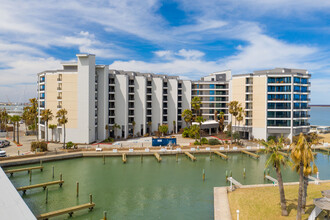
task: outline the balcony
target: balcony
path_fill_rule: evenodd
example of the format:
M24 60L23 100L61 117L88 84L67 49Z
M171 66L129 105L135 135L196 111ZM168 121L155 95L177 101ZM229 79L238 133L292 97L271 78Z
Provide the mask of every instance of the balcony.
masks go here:
M57 105L57 108L62 108L62 105Z
M63 81L62 80L62 77L58 77L57 80L59 82Z
M62 87L57 87L57 90L62 90Z
M57 96L57 99L62 99L62 96Z

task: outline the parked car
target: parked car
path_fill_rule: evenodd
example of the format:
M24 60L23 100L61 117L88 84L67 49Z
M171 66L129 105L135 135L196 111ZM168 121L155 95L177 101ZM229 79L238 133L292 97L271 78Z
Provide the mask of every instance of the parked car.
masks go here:
M5 151L0 150L0 157L6 157L7 156Z
M7 140L0 140L0 148L3 147L5 147L10 146L10 142Z

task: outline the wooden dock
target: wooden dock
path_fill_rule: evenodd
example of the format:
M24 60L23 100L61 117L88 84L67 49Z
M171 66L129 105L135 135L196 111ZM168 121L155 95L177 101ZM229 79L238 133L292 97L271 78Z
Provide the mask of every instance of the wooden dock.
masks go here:
M286 157L289 157L289 154L287 153L281 152L283 151L278 151L278 153Z
M123 153L122 155L122 159L123 163L126 163L127 161L126 153Z
M43 183L32 185L20 187L16 188L17 191L23 191L23 193L24 195L26 191L30 189L38 188L42 188L41 187L45 190L47 187L47 186L59 184L61 188L62 184L63 186L64 180L57 180L59 181L54 181Z
M184 153L193 161L197 160L196 159L196 157L191 154L192 153L186 152Z
M325 151L329 153L330 151L330 149L326 148L322 148L324 147L318 149L324 151Z
M231 182L233 184L238 187L241 187L243 185L240 183L232 177L228 177L227 180Z
M245 150L241 150L241 152L249 155L257 159L261 156L256 154L255 154L251 152Z
M22 168L16 169L6 170L5 173L10 173L12 177L13 173L19 172L28 171L28 174L31 170L40 169L40 171L43 171L43 166L35 166L37 167L32 167Z
M265 177L272 182L276 184L278 184L278 180L268 175L265 176Z
M87 209L92 210L94 208L95 204L96 203L87 203L85 204L84 204L72 207L59 210L46 213L42 214L38 216L37 217L38 220L42 220L47 219L65 214L69 214L71 218L73 212L78 211L83 209Z
M228 160L226 159L230 158L226 155L218 151L213 151L213 152L224 159Z
M162 159L158 153L154 153L154 155L158 162L161 162L162 160Z

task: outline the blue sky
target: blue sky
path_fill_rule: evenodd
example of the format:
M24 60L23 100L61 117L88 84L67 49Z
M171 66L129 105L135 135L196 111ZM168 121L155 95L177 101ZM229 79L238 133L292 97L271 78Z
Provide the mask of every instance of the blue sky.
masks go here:
M100 1L71 0L67 1L58 0L50 1L0 1L0 101L24 101L36 95L36 73L49 69L59 69L61 61L75 60L76 53L94 53L98 64L109 64L110 68L117 69L178 75L185 79L197 79L212 72L229 69L235 74L246 73L258 70L280 67L307 69L312 75L312 104L330 104L330 16L330 2L322 0L266 0L242 0L238 1L226 0L198 0L162 1L152 0L136 1L122 0Z

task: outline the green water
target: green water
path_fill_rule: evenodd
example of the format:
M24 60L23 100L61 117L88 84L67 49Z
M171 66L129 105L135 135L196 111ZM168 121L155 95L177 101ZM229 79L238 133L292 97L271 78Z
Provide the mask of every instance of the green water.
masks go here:
M93 194L93 201L96 205L94 211L83 210L73 214L73 219L102 219L103 211L107 211L111 220L120 219L213 219L213 187L227 185L225 178L226 170L232 170L233 178L244 184L270 183L263 180L263 173L266 156L262 155L258 160L242 154L229 154L230 158L228 162L214 155L211 161L209 155L196 155L197 161L193 162L183 155L179 156L179 160L177 163L175 156L162 156L163 161L159 164L153 156L144 156L142 164L140 157L128 157L127 165L122 163L121 157L107 157L105 166L102 157L94 158L82 158L44 163L44 171L34 170L31 184L52 181L52 166L55 166L55 180L59 180L59 173L63 173L64 184L62 188L57 185L49 186L49 197L48 204L45 204L45 192L42 188L29 190L23 198L35 215L89 202L89 194ZM329 156L318 153L317 160L321 179L330 179L330 165ZM10 178L15 187L29 185L29 175L24 172L15 174ZM283 177L285 182L298 181L298 175L288 168L283 170ZM79 198L76 198L76 180L80 185L80 191ZM207 176L204 183L202 179L203 168ZM274 170L270 169L270 175L276 177ZM56 219L66 219L69 215L64 215ZM246 167L246 178L243 178L243 171Z

